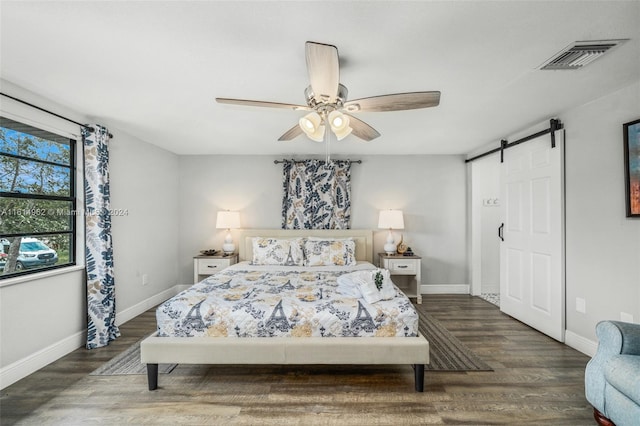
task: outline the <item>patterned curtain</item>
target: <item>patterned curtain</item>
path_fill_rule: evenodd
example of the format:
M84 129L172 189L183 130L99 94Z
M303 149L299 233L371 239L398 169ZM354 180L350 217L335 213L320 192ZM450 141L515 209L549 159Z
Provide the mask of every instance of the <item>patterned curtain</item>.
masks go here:
M109 153L108 149L109 133L107 129L98 125L93 125L94 131L83 128L82 133L84 152L85 194L85 244L87 291L88 330L86 348L91 349L105 346L121 335L115 323L115 286L113 270L113 252L111 230L109 177Z
M284 190L282 214L282 229L349 229L351 204L350 199L350 161L333 161L307 160L305 161L286 161L283 165L283 186Z

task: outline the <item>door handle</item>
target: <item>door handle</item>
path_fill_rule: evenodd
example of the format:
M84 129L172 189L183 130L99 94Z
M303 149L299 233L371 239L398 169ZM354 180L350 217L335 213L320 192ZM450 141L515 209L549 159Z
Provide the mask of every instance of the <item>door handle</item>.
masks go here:
M500 241L504 241L503 231L504 227L504 223L500 223L502 224L498 227L498 237L502 240Z

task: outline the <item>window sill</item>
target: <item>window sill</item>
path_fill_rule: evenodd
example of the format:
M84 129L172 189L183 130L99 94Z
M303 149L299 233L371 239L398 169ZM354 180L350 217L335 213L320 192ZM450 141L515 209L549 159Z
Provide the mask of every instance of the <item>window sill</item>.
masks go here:
M77 271L85 270L85 265L75 265L71 266L37 273L0 280L0 288L7 287L25 282L33 281L50 277L69 273Z

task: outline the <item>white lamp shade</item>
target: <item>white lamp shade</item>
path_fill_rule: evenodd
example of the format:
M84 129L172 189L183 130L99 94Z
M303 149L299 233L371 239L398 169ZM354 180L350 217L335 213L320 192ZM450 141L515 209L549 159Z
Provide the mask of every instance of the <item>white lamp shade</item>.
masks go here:
M350 122L349 117L334 109L329 115L328 120L332 130L336 136L337 140L341 140L347 136L352 132L352 128L349 126Z
M220 211L217 213L216 228L223 229L231 229L240 228L240 217L238 212L230 211Z
M317 142L323 142L324 137L325 127L322 123L322 119L319 114L315 112L311 112L299 120L299 126L308 137L313 140Z
M379 216L378 228L383 229L404 229L404 225L403 214L401 210L381 210Z

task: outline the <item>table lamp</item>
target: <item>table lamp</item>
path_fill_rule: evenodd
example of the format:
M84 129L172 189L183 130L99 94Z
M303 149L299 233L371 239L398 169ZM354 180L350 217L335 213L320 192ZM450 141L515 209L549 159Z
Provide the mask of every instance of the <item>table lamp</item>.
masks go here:
M232 254L235 250L235 246L233 242L231 234L230 229L235 229L240 227L240 218L238 212L230 211L220 211L217 213L216 228L221 229L227 229L227 235L226 235L222 249L225 254Z
M381 210L379 216L378 228L383 229L388 229L389 231L384 249L387 255L392 255L396 253L396 247L392 230L395 229L404 229L403 214L401 210Z

